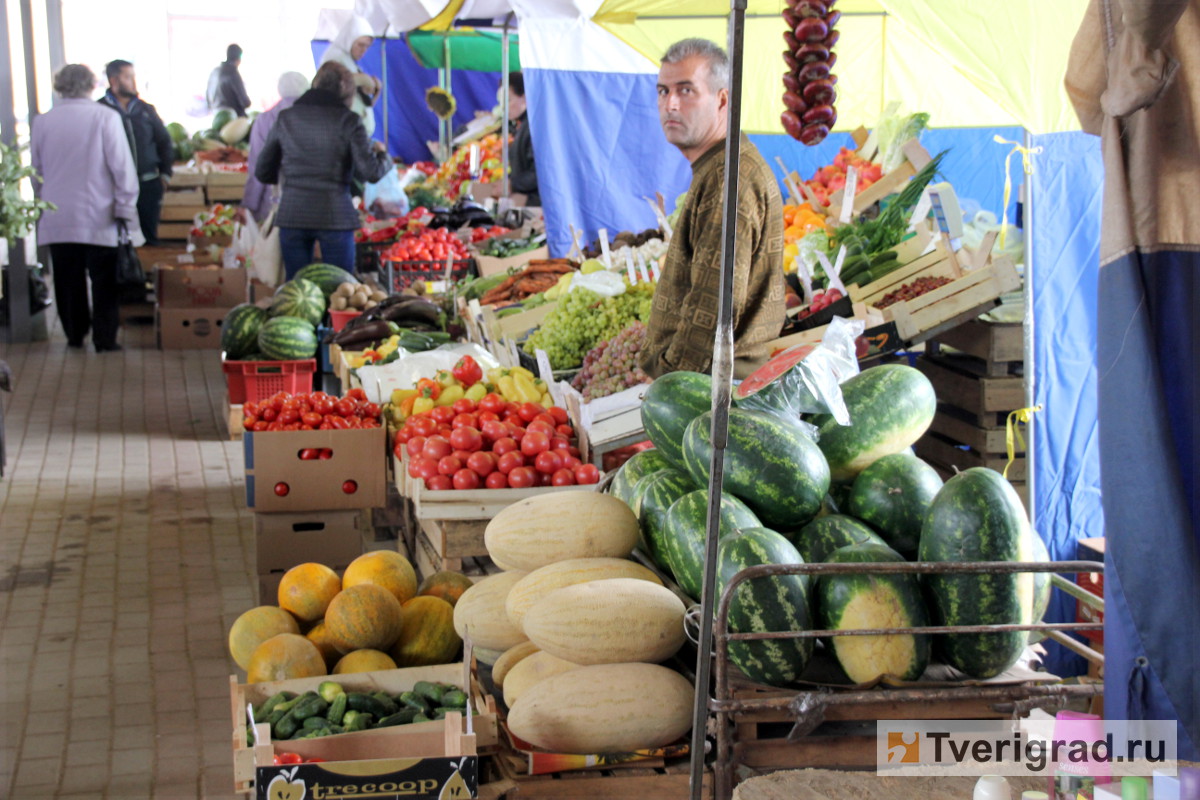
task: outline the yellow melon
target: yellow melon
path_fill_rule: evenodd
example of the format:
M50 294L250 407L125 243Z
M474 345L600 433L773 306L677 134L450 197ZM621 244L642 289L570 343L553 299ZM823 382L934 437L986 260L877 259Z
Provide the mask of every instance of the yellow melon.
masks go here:
M485 545L494 561L527 571L568 559L592 557L628 557L638 542L639 526L637 518L626 503L610 495L586 491L571 491L540 494L517 502L500 511L485 528Z
M661 586L662 582L651 570L631 560L616 558L578 558L557 562L537 569L531 572L511 589L506 599L506 611L515 626L522 627L525 614L543 598L554 590L571 585L612 578L632 578L650 582Z
M425 579L420 585L417 592L418 596L431 596L440 598L446 601L453 607L464 592L472 586L474 582L468 577L462 574L450 571L439 571Z
M342 674L366 672L395 669L397 665L387 654L373 649L363 649L350 652L341 658L334 667L331 674Z
M332 668L340 658L341 654L337 649L329 635L327 626L322 618L305 633L306 638L313 642L321 653L328 667Z
M580 665L562 659L545 652L538 651L523 659L512 668L505 677L503 696L505 703L510 708L529 690L542 681L555 675L581 668Z
M539 648L531 642L526 641L518 644L507 650L498 658L492 666L492 678L495 685L502 689L507 675L518 663L533 653L539 652Z
M354 560L347 568L342 580L342 587L346 588L367 583L377 585L391 592L401 604L415 596L418 588L416 574L410 562L397 551L379 550L363 554Z
M398 665L404 667L453 663L463 641L454 629L453 618L454 611L450 603L438 597L417 596L402 605L401 612L401 633L390 653Z
M505 603L508 592L526 573L520 572L505 572L487 577L466 591L454 607L454 626L459 636L465 639L469 635L476 650L476 657L482 660L490 655L485 653L480 653L480 649L497 651L491 658L494 662L504 651L528 638L511 623L505 610Z
M289 569L284 575L278 588L278 605L290 612L302 622L313 622L323 617L330 603L342 588L342 581L334 571L325 565L314 563L304 563Z
M344 589L331 602L325 615L325 622L329 638L340 653L348 653L355 650L370 649L385 651L394 643L401 633L401 605L390 591L375 584L365 583Z
M327 671L325 662L315 644L299 634L283 633L270 638L257 647L251 657L247 671L247 683L268 682L326 675Z
M239 667L244 670L248 669L251 657L257 647L268 639L282 633L299 634L300 629L296 619L286 610L273 606L258 606L247 611L240 615L231 628L228 641L230 654Z

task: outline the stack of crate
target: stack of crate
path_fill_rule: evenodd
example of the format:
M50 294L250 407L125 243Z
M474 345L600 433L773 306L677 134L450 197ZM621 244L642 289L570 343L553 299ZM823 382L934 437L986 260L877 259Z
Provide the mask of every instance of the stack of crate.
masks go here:
M195 216L206 210L206 175L199 171L181 166L177 166L170 180L168 189L164 194L160 215L160 222L158 230L160 239L176 241L187 239Z
M932 381L938 400L938 410L928 433L913 446L916 454L934 466L945 478L960 470L981 466L1003 471L1008 461L1006 443L1006 423L1009 413L1026 405L1023 372L1024 343L1023 328L1020 323L994 323L976 319L938 335L916 365ZM1028 502L1026 483L1027 467L1025 454L1016 441L1016 458L1008 472L1008 478L1024 502Z
M248 177L248 172L240 171L213 169L206 174L205 188L208 206L212 206L218 203L227 204L237 204L242 202Z

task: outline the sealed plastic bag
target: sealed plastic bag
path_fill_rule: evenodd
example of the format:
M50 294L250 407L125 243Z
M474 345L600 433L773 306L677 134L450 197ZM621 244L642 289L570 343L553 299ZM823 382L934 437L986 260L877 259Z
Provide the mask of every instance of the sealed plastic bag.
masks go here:
M864 321L835 317L831 322L821 343L797 345L777 355L743 381L734 391L734 401L738 407L769 412L797 419L801 414L830 413L840 425L850 425L850 418L839 385L859 372L855 341L865 328Z
M624 294L626 289L625 279L622 274L600 270L589 274L577 273L571 282L569 291L574 291L579 288L588 289L603 297L615 297Z

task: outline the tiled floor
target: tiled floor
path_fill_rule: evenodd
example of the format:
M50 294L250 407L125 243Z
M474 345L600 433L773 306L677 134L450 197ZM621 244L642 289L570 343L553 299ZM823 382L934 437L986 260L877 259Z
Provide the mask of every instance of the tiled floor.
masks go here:
M241 446L227 440L222 419L223 376L214 351L156 351L150 326L125 326L121 354L69 350L56 323L49 342L0 346L0 357L14 369L14 394L1 394L8 440L8 463L0 483L0 700L0 797L181 798L233 796L228 685L233 666L224 643L230 624L255 601L253 525L242 498Z

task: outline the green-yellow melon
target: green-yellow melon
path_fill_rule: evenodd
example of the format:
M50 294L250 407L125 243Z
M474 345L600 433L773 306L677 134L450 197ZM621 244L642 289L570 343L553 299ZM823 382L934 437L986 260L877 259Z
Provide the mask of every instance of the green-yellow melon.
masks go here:
M252 654L247 670L247 683L271 682L298 678L322 676L327 674L325 662L317 648L311 641L298 634L285 633L276 635L259 645Z
M506 600L506 611L514 625L521 628L526 613L551 591L568 586L598 580L617 578L630 578L642 580L661 586L662 582L653 572L642 565L627 559L601 557L569 559L545 566L532 571L511 589Z
M453 607L464 592L475 583L468 577L460 573L449 571L439 571L422 581L417 592L417 596L428 596L437 597L446 601Z
M610 495L581 490L540 494L517 502L500 511L485 528L485 545L493 560L519 570L529 571L566 559L594 557L628 557L638 543L639 522L626 503Z
M294 616L287 611L275 606L259 606L248 610L239 616L231 628L228 641L230 653L237 665L244 670L248 669L252 654L259 645L276 635L283 633L300 634L300 628Z
M409 561L398 552L389 550L379 550L366 553L353 560L347 568L342 579L342 587L347 588L366 583L377 585L390 591L402 605L417 594L417 580L415 571Z
M401 634L389 653L400 667L423 666L452 663L462 644L462 640L455 630L453 620L454 610L450 603L438 597L428 596L417 596L404 603L401 609Z
M505 703L510 708L530 689L542 681L555 675L580 668L580 665L559 658L548 653L539 651L530 655L519 662L509 671L505 678L503 696Z
M511 623L505 609L505 603L508 592L527 573L521 572L503 572L486 578L474 585L463 594L454 608L454 627L459 636L465 640L469 636L476 650L475 656L481 660L490 656L478 650L498 651L487 664L493 661L506 650L528 638Z
M278 589L278 605L291 613L302 622L313 622L323 617L330 603L342 588L342 581L334 570L322 564L310 562L298 565L290 569L284 574Z
M327 667L331 668L337 663L341 656L329 635L327 626L322 618L305 633L306 637L315 644L325 660Z
M401 633L401 604L391 592L379 585L364 583L343 590L331 602L325 615L325 622L330 639L339 652L344 653L365 649L388 650Z
M344 674L388 670L397 668L397 664L388 654L372 649L364 649L349 652L339 660L333 669L331 674Z
M492 680L497 687L502 689L507 675L519 662L534 653L539 652L539 648L531 642L527 641L513 646L504 652L495 662L492 666Z

